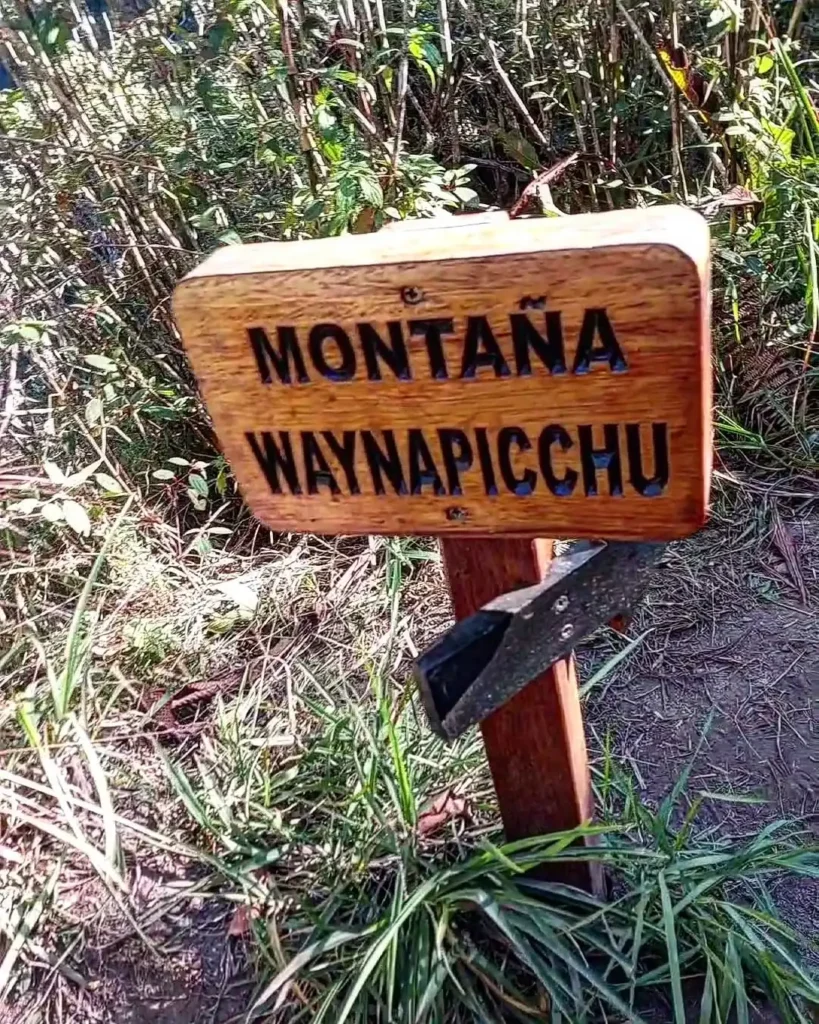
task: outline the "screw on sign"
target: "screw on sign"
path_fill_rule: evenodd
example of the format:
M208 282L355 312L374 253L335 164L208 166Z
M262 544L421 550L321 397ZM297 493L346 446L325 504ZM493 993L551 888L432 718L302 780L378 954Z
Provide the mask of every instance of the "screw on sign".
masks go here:
M416 663L422 696L432 727L449 738L480 722L505 830L510 839L574 827L592 816L585 742L570 646L634 601L659 550L657 543L691 534L705 521L710 471L709 233L703 219L684 208L661 207L565 218L510 220L506 214L482 214L418 223L363 236L229 247L214 254L177 286L173 310L218 435L250 509L273 529L338 534L438 534L458 624ZM547 537L594 540L554 559ZM567 863L562 877L592 886L587 866Z

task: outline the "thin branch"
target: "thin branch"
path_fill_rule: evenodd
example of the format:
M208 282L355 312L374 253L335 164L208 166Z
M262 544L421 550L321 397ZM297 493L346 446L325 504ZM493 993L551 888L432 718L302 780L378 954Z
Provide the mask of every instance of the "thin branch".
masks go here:
M674 95L675 86L640 28L634 20L622 1L616 0L617 8L625 20L636 39L645 52L651 64L666 84L670 96ZM697 138L705 148L709 159L715 171L725 184L728 180L728 174L725 166L718 154L713 150L713 144L709 142L689 107L681 105L681 113Z
M478 35L492 63L498 77L523 118L527 126L541 145L548 146L548 141L539 127L534 120L525 103L514 87L500 61L494 41L489 39L476 15L470 9L466 0L458 0L459 4L468 20Z

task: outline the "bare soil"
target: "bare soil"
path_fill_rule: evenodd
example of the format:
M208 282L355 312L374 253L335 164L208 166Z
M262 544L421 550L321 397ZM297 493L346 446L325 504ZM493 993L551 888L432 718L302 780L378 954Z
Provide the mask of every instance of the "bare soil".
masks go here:
M647 804L658 805L689 762L692 766L686 799L707 793L697 820L725 835L750 835L777 819L801 819L807 832L819 834L819 520L813 517L795 517L778 525L780 544L784 530L793 543L790 568L772 535L755 537L751 543L736 542L736 529L713 527L689 541L672 547L628 635L650 631L632 656L589 697L585 715L591 750L599 749L606 731L613 737L615 755L632 770ZM773 883L772 893L784 918L806 936L819 935L819 881L789 878ZM587 674L602 656L595 646L580 655Z

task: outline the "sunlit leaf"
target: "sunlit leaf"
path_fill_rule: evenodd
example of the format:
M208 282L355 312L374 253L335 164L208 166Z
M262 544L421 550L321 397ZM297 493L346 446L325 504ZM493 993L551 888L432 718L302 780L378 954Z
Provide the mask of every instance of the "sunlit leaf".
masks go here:
M258 605L259 598L257 593L248 585L238 580L230 580L217 584L216 589L240 608L250 611L255 611Z
M63 501L63 514L66 522L75 532L81 536L88 536L91 531L91 523L86 511L79 503L70 499Z
M42 464L43 468L51 483L61 486L65 484L66 478L64 474L57 465L49 460L44 460Z
M99 472L95 474L95 478L100 487L109 492L116 494L120 494L125 493L117 480L112 476L104 472Z
M53 501L43 505L40 512L41 516L46 520L53 523L60 522L63 518L63 510L62 506L59 502Z
M99 354L89 354L84 356L84 360L88 365L105 372L112 372L117 370L117 365L113 360L106 356Z
M65 478L65 486L71 488L79 486L91 477L101 463L102 459L98 459L89 465Z
M20 501L9 505L9 511L15 512L24 515L28 515L32 513L41 505L41 501L36 498L25 498Z
M101 419L103 412L103 403L101 399L95 397L90 399L85 408L84 414L86 422L90 425L92 425Z

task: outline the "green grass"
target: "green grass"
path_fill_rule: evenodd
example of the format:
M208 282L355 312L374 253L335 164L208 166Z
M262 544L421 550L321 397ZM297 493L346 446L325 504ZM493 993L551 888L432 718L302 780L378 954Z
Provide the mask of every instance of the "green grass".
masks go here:
M819 852L794 823L777 822L739 843L701 833L696 820L702 798L686 804L687 771L656 812L642 805L631 779L607 756L596 776L601 824L505 845L498 835L491 806L473 795L488 789L478 738L447 746L428 733L408 695L385 696L383 681L373 675L371 693L353 705L317 688L299 696L313 724L303 743L273 772L259 755L260 727L222 713L219 742L184 769L166 760L172 781L220 865L212 885L254 907L253 930L261 961L272 976L255 994L249 1016L295 1021L559 1021L642 1020L648 1006L667 1003L680 1023L693 999L702 1024L747 1019L748 1006L764 1001L777 1008L783 1022L809 1022L808 1007L819 1007L819 985L802 964L803 940L778 918L765 883L783 872L819 877ZM609 901L527 874L570 861L586 861L605 868L613 895ZM433 797L449 789L464 798L441 828L429 835L418 823Z

